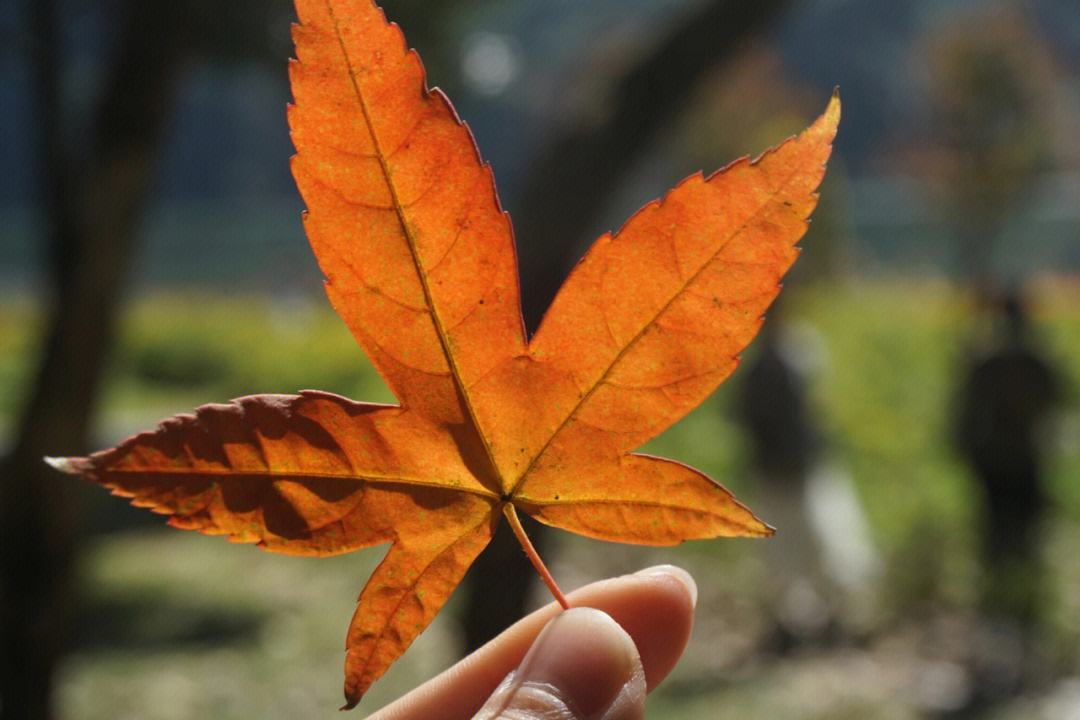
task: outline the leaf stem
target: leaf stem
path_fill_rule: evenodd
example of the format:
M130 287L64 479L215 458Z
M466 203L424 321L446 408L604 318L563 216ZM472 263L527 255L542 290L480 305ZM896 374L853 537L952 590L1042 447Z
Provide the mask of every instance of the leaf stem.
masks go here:
M508 502L503 505L503 513L518 540L532 564L556 600L564 610L569 609L569 603L542 560L526 534L520 522L513 504Z

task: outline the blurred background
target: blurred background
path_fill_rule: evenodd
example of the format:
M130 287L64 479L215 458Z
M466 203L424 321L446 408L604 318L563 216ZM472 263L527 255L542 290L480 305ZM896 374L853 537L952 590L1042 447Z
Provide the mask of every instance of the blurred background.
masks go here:
M564 589L661 561L691 569L701 589L695 636L680 668L650 700L650 718L735 719L1080 718L1080 15L1074 1L791 0L386 0L387 11L426 60L430 83L447 90L494 170L517 234L527 321L531 328L588 242L688 175L764 149L809 124L839 85L845 108L836 149L801 259L738 372L706 403L647 449L707 470L780 530L774 539L700 542L659 550L607 545L553 532L541 542ZM292 150L285 123L291 6L284 0L6 0L0 4L0 309L0 633L0 712L4 718L333 718L340 700L342 642L355 598L382 549L318 561L277 556L166 528L158 518L43 466L41 457L94 450L200 404L253 393L319 388L374 402L392 399L327 303L300 225L301 204L287 169ZM370 713L546 598L538 582L483 579L520 558L512 547L492 550L429 630L364 700Z

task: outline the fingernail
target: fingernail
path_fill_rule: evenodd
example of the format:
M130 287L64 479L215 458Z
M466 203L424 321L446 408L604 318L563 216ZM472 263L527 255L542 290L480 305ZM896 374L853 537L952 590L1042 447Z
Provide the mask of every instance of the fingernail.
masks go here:
M543 630L522 662L513 679L522 686L550 686L559 694L577 718L598 718L635 682L643 684L644 678L636 648L630 636L607 614L591 608L573 608L562 613Z
M673 565L665 564L644 569L634 574L638 576L651 577L667 577L672 578L680 582L685 588L690 598L692 606L695 608L698 596L698 591L696 583L690 574L685 570Z

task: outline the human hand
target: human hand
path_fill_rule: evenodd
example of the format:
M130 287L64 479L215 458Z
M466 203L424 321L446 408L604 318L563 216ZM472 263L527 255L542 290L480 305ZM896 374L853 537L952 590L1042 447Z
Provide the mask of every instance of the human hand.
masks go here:
M697 586L685 571L671 566L657 566L635 574L593 583L567 595L572 608L562 613L555 603L530 614L462 661L375 714L369 720L626 720L641 720L645 696L669 673L685 648L692 625Z

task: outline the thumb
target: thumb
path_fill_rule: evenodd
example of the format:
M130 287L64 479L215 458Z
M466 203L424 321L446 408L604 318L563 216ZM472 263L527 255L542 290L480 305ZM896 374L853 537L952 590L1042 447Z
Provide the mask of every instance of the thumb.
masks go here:
M590 608L574 608L561 613L544 628L516 670L510 673L473 720L641 720L644 716L645 676L637 650L631 637L606 613Z

